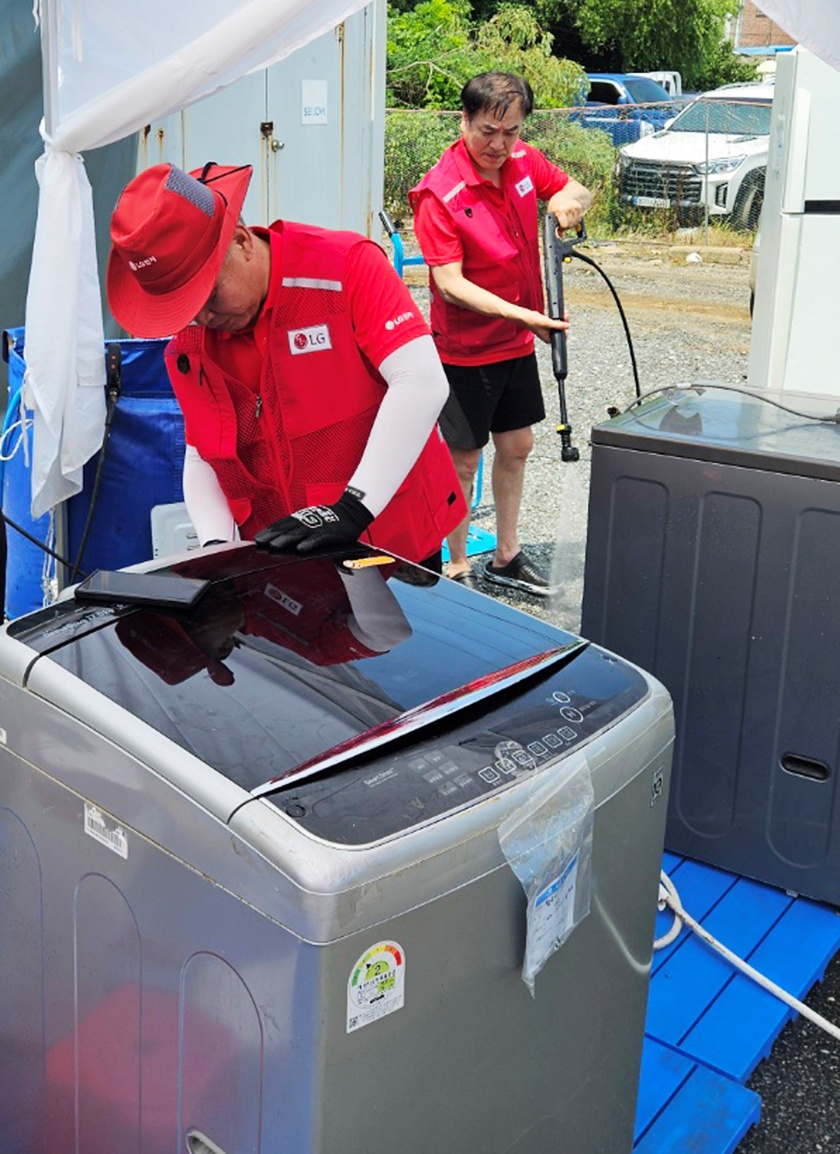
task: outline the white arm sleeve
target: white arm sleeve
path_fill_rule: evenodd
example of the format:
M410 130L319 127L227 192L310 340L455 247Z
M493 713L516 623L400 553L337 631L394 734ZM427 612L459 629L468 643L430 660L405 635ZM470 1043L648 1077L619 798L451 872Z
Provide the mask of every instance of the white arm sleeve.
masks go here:
M202 545L212 540L233 541L240 539L238 529L212 466L201 457L195 447L187 444L183 468L183 488L185 502L199 541Z
M408 342L384 359L378 368L388 387L375 419L362 457L348 485L364 494L362 502L375 517L384 509L415 462L431 432L449 393L449 386L431 336L425 335Z

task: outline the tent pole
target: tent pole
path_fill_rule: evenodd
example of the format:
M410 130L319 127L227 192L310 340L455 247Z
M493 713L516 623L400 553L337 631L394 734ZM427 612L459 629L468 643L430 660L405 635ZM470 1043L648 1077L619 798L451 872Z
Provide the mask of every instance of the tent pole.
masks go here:
M44 128L47 137L51 139L58 121L58 86L57 82L58 64L58 35L57 0L40 0L40 8L42 71L42 77L44 112Z

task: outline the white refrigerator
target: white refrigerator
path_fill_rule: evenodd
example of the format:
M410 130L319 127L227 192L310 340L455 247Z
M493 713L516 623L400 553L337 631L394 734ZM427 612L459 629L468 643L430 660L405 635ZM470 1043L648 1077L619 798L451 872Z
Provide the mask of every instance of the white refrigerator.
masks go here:
M838 366L838 327L840 323L840 150L837 146L840 116L840 73L803 47L777 57L776 87L762 215L760 247L748 375L748 386L840 396L840 370Z

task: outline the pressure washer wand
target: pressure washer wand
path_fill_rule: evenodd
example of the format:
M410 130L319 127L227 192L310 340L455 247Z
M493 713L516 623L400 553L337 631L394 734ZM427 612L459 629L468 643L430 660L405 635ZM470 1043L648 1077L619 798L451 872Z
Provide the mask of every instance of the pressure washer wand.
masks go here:
M561 233L556 217L553 213L545 213L543 240L544 265L548 315L554 319L563 319L565 309L564 302L562 265L570 259L574 245L586 239L585 225L582 220L573 239L565 239ZM551 333L552 366L558 386L560 421L556 429L561 438L561 459L565 462L579 461L579 451L571 442L572 428L568 421L565 388L565 383L568 371L566 334L565 330L556 330Z

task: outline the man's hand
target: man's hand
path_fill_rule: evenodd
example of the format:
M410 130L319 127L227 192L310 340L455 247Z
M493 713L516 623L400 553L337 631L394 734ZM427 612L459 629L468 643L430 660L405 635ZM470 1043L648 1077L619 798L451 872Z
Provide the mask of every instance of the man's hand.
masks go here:
M591 205L592 195L588 189L573 179L569 180L562 190L552 196L547 205L547 211L554 213L561 229L568 230L579 226L585 213Z
M560 228L565 231L578 227L583 219L583 213L579 204L575 202L571 202L567 205L563 206L559 206L555 214Z
M513 318L531 331L542 341L550 343L552 331L564 331L569 329L568 313L566 313L563 320L555 319L536 311L517 308L517 312Z
M306 507L264 528L255 537L256 547L272 551L294 551L304 554L323 548L354 544L375 518L355 494L348 489L335 504Z

